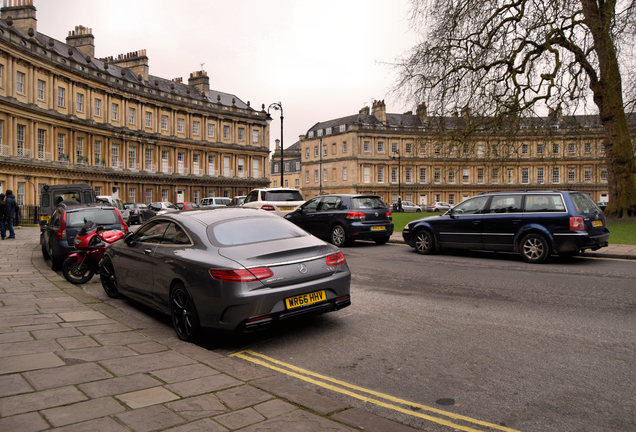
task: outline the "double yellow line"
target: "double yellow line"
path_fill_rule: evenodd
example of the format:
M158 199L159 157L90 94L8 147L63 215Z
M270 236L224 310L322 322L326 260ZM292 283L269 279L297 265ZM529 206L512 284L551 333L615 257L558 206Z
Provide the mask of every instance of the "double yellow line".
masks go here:
M519 432L518 430L475 419L402 399L347 383L343 381L322 375L278 360L250 350L246 350L230 355L236 357L321 387L369 403L415 417L427 420L448 427L467 432L482 432L486 430L495 430L507 432ZM453 420L448 420L440 417L445 417ZM478 430L474 427L483 427ZM465 424L454 423L457 421ZM423 412L413 410L417 409Z

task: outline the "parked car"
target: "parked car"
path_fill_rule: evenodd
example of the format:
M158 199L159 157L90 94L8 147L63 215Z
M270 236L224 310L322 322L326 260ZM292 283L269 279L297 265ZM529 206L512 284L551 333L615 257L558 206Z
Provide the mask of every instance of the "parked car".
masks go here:
M253 189L246 197L242 207L255 208L272 212L280 216L283 216L291 212L305 202L301 194L298 190L290 188L260 188L258 189Z
M412 202L408 201L401 201L402 207L402 211L405 212L421 212L422 210L421 206L417 205ZM397 209L399 203L395 202L392 206L393 209Z
M451 209L452 205L448 203L444 202L434 202L429 206L427 208L428 211L437 212L445 212Z
M39 196L39 214L41 227L49 222L51 216L57 205L63 201L75 201L78 203L87 204L95 202L95 195L94 191L90 185L85 183L76 183L74 184L42 185Z
M116 196L108 195L101 195L96 197L96 202L105 204L110 205L118 209L122 217L127 221L129 217L129 210L125 208L124 204L121 199Z
M207 197L201 199L200 204L200 208L210 208L225 207L229 205L232 200L228 197Z
M425 218L408 223L403 231L403 240L423 255L446 248L474 249L518 252L526 262L542 263L553 253L568 256L589 249L595 250L608 245L609 231L606 226L604 215L593 200L586 193L573 191L537 191L525 192L510 191L479 195L468 199L457 205L444 215Z
M339 247L358 239L372 240L379 244L384 244L389 240L394 228L391 211L379 196L369 195L341 194L333 194L319 196L309 200L294 211L286 215L285 218L311 233L319 237L328 239L331 243Z
M193 202L178 202L174 205L180 210L185 210L190 209L197 208L201 207L197 204Z
M241 196L237 196L233 197L229 205L229 206L236 207L240 206L244 203L246 196L244 195L239 195Z
M63 203L56 208L51 216L50 222L42 227L40 238L41 249L43 257L51 260L51 267L55 270L59 269L65 258L71 253L75 251L74 244L75 236L87 222L91 221L107 230L120 230L126 233L129 229L123 218L116 207L96 204L77 204L67 205Z
M173 203L165 201L160 202L153 202L148 205L148 208L153 211L154 215L161 215L166 213L178 211L179 210Z
M248 330L297 316L334 311L350 305L350 271L343 255L338 249L307 233L284 219L268 213L246 208L221 208L214 211L200 209L187 212L168 213L148 221L136 231L108 249L102 261L100 275L104 290L111 297L122 295L132 298L170 315L178 337L184 340L195 340L201 327L234 330Z
M597 206L603 211L605 211L606 207L607 207L608 203L607 201L599 201L598 203L597 201Z
M127 221L128 225L142 223L155 215L153 211L149 209L147 205L142 203L125 203L124 206L129 212L129 216Z

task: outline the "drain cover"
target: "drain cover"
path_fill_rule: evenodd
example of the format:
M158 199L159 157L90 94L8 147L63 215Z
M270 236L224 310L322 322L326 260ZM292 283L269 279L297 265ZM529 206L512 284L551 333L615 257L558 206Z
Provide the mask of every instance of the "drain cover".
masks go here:
M443 398L436 400L436 402L439 405L448 406L453 405L455 404L455 400L452 398Z

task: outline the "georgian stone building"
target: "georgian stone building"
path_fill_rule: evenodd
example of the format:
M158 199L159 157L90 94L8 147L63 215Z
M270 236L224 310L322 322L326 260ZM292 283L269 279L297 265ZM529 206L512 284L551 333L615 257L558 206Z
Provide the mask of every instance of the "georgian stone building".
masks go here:
M210 89L210 80L205 70L190 73L187 85L181 78L169 80L149 74L149 60L144 50L102 59L95 58L94 36L91 29L77 26L63 42L37 32L36 10L31 0L7 0L1 11L0 28L0 190L13 189L20 204L37 204L38 189L47 184L86 182L92 185L98 194L117 194L122 200L139 202L197 200L206 196L232 196L247 193L250 189L268 185L269 131L265 109L257 110L234 95Z
M562 116L557 113L538 119L524 119L514 134L495 133L477 128L467 133L472 128L470 115L467 111L457 116L442 119L429 117L423 104L417 108L416 113L393 114L387 113L384 101L374 101L371 110L367 106L355 115L317 123L300 138L302 162L301 189L309 197L319 194L321 190L327 193L366 193L379 195L388 203L396 202L399 195L404 200L422 204L443 201L455 204L466 198L485 191L512 189L574 189L587 192L596 200L607 200L607 175L601 125L597 116ZM634 127L633 116L630 125Z
M297 142L283 150L283 182L282 187L288 187L298 189L300 190L301 184L301 161L300 142ZM271 187L277 187L281 186L281 156L279 140L276 140L276 148L272 156L271 162Z

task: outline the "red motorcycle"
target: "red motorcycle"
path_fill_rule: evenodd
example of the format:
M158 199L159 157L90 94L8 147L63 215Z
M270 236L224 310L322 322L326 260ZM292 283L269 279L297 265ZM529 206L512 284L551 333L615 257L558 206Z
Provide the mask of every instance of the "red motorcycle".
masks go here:
M74 284L82 284L88 282L99 270L99 263L108 247L113 243L123 238L125 235L122 231L116 230L106 230L101 226L89 222L83 226L77 234L74 241L74 246L78 251L68 256L62 264L62 272L65 278L70 282Z

